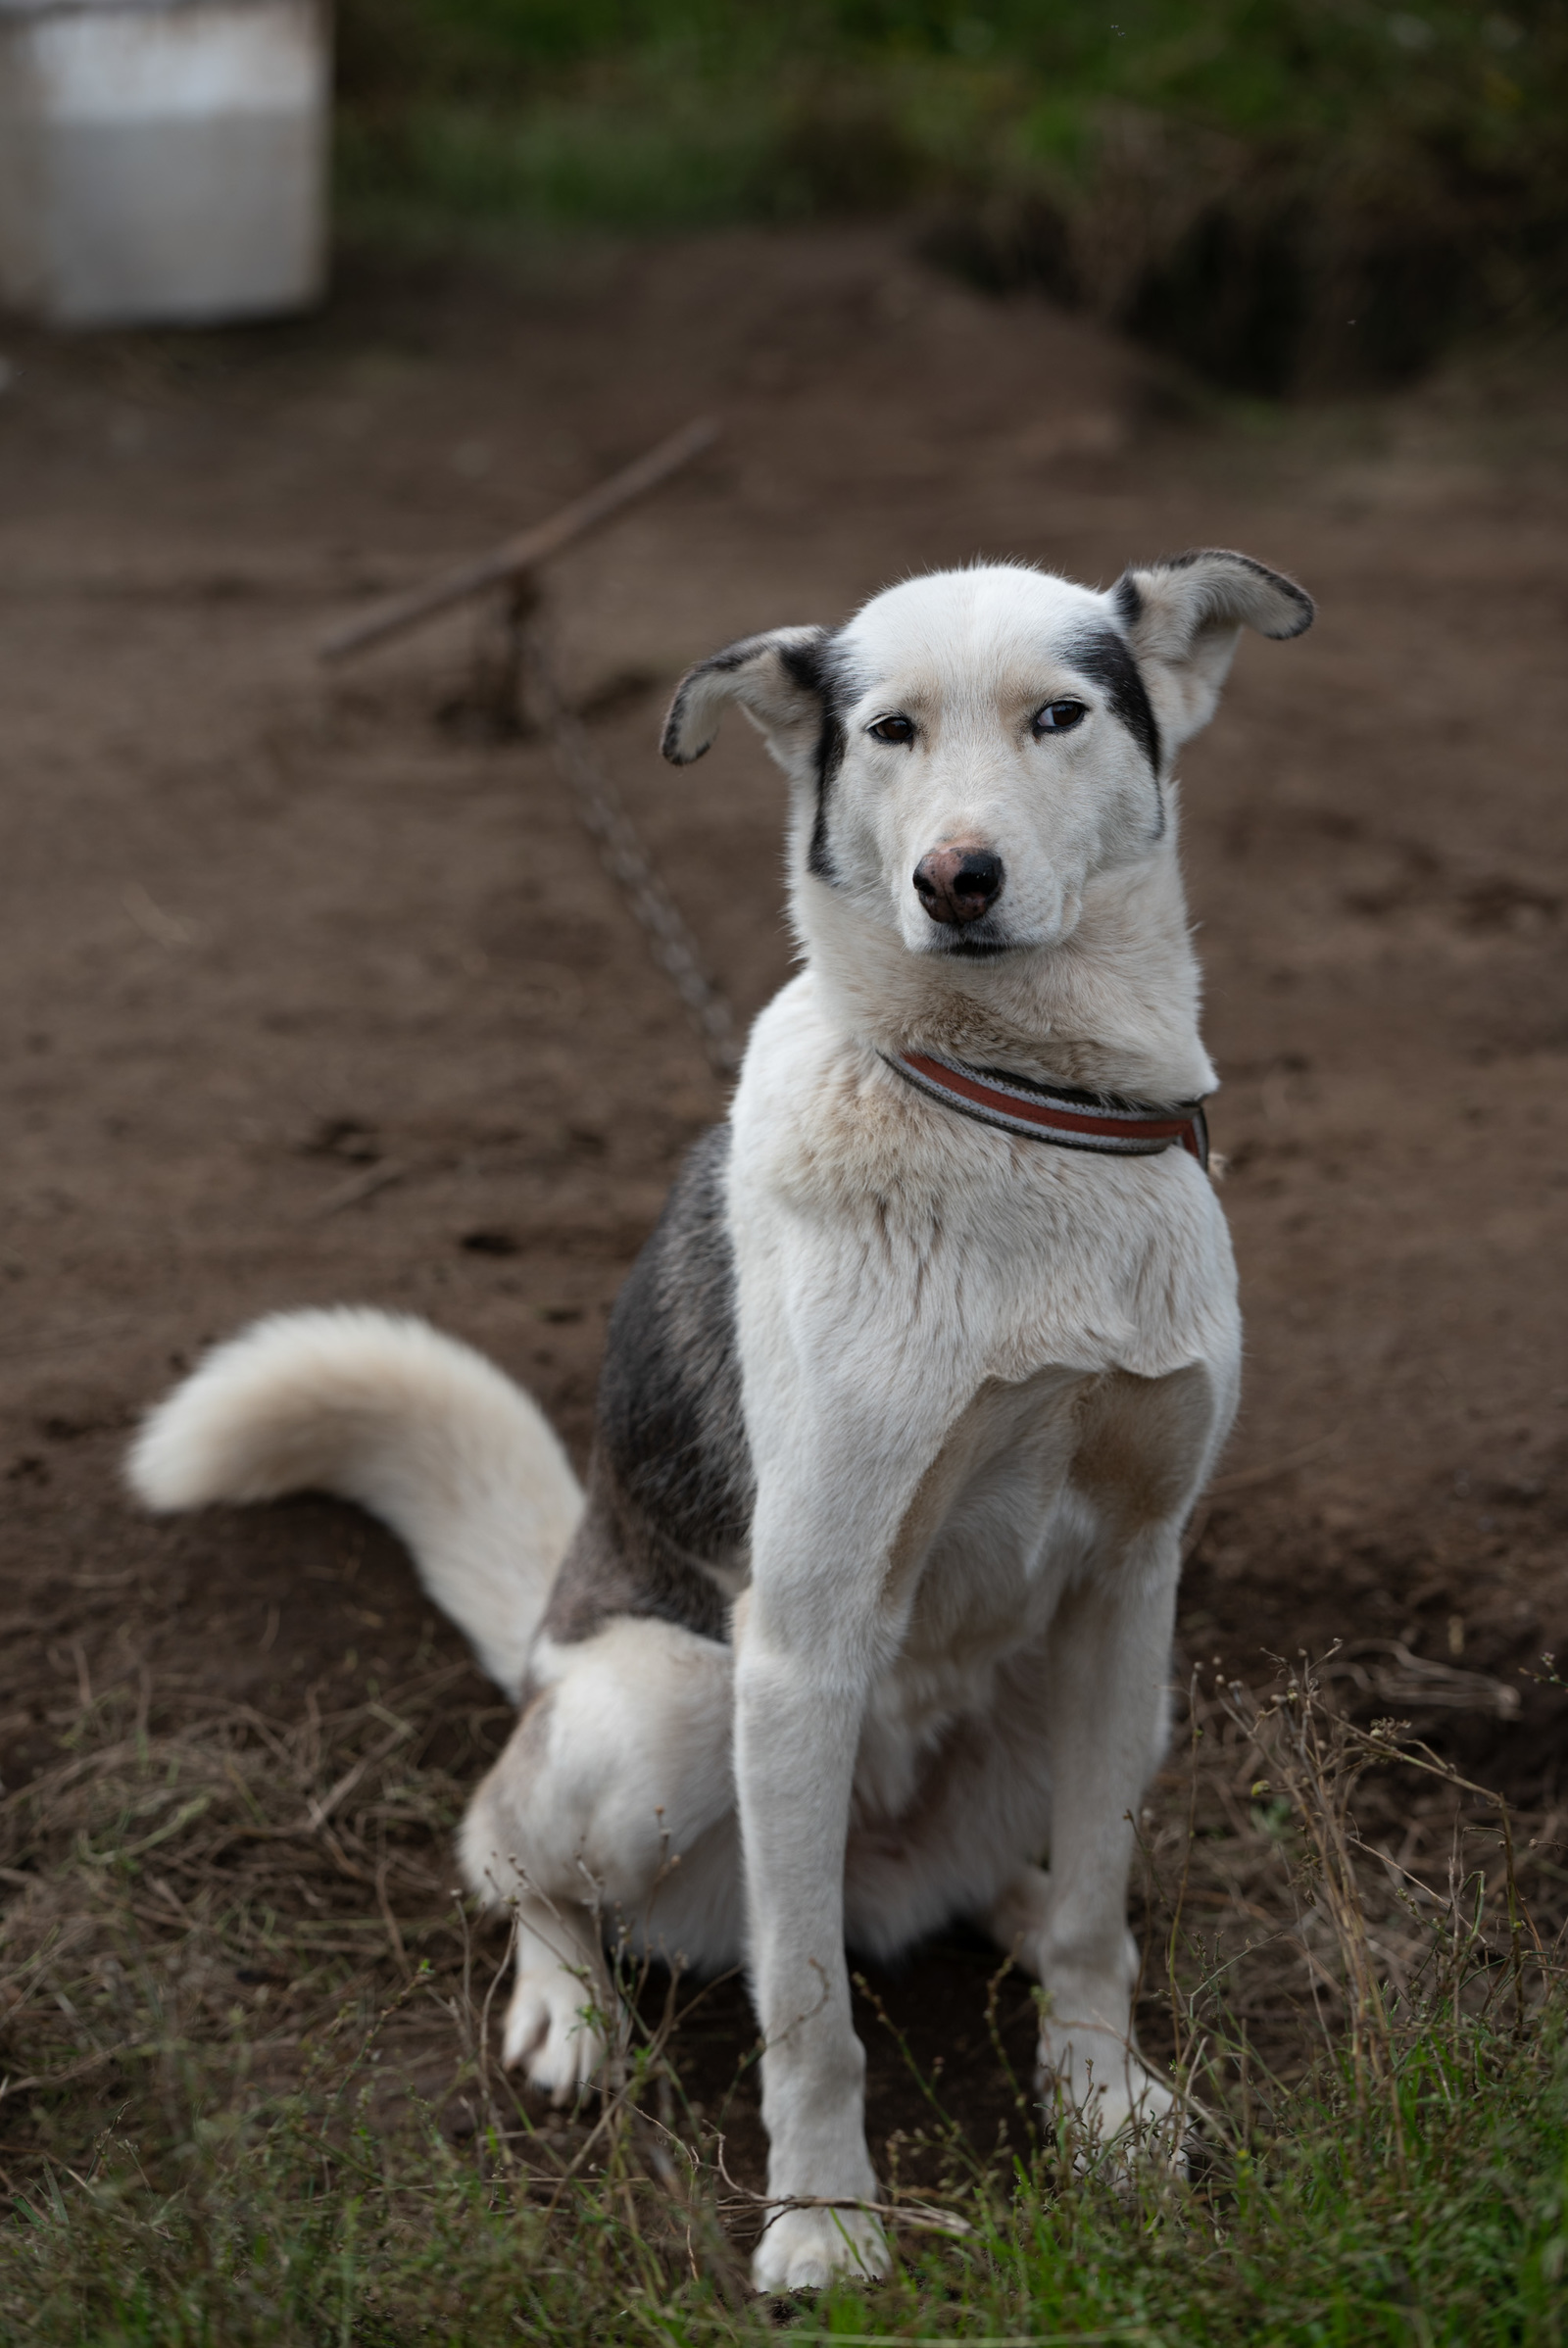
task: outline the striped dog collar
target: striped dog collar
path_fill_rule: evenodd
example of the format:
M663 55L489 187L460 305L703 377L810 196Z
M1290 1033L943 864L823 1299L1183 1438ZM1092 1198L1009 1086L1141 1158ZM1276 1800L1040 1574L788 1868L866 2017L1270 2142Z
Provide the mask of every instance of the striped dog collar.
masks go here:
M1014 1134L1069 1148L1112 1154L1153 1155L1179 1145L1208 1170L1208 1135L1202 1103L1197 1100L1159 1106L1055 1087L1041 1086L1019 1076L980 1070L922 1052L881 1052L886 1063L917 1089L955 1111Z

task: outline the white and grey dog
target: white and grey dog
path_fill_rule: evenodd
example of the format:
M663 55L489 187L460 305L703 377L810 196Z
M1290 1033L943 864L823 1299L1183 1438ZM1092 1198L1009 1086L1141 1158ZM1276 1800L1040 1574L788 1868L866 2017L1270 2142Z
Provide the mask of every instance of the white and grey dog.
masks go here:
M662 748L677 766L703 755L732 701L760 726L793 789L791 900L805 966L756 1022L729 1117L696 1148L612 1313L586 1496L535 1404L491 1365L418 1322L368 1311L304 1312L266 1320L217 1351L146 1423L130 1464L137 1493L161 1511L321 1488L362 1501L406 1538L425 1586L521 1710L510 1744L473 1798L461 1842L471 1888L515 1910L515 1967L505 2056L558 2096L591 2079L604 2052L594 1991L607 1929L702 1968L747 1958L761 2030L772 2214L754 2263L760 2288L794 2288L884 2262L844 1946L889 1956L957 1916L976 1919L1043 1982L1042 2078L1105 2132L1173 2134L1181 2116L1133 2049L1126 1884L1140 1797L1162 1750L1182 1527L1233 1419L1241 1349L1233 1254L1205 1167L1200 1100L1213 1088L1177 855L1176 754L1211 714L1243 624L1284 639L1311 623L1307 595L1244 555L1206 550L1131 571L1104 594L1022 565L939 572L882 592L840 631L794 626L739 642L690 671L673 699Z

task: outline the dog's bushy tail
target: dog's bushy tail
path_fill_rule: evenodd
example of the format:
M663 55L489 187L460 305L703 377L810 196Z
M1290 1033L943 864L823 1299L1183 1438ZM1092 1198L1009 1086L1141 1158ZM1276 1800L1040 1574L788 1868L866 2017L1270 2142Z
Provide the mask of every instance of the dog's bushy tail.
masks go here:
M309 1489L360 1501L403 1537L429 1595L467 1635L481 1667L514 1698L522 1681L529 1643L583 1505L582 1492L558 1440L534 1401L479 1354L416 1319L365 1308L285 1313L263 1319L215 1350L145 1422L126 1464L132 1490L155 1512L184 1511L217 1501L255 1502Z

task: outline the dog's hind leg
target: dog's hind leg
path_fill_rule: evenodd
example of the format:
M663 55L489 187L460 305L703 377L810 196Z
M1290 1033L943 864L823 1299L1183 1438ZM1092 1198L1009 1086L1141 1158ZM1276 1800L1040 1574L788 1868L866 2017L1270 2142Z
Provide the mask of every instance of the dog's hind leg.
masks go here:
M589 2085L605 2061L612 1996L605 1968L602 1944L593 1912L572 1901L552 1902L523 1893L515 1895L512 1954L514 1984L503 2032L502 2061L507 2068L521 2068L532 2086L549 2094L558 2107L570 2102Z
M604 2061L611 1993L602 1959L603 1942L623 1940L703 1970L736 1961L742 1940L742 1888L734 1829L731 1755L732 1664L729 1646L656 1619L616 1617L579 1642L539 1641L533 1663L539 1685L503 1754L475 1793L462 1832L462 1862L470 1886L491 1905L514 1907L516 1977L504 2038L504 2059L520 2066L530 2082L561 2099L587 2081Z
M885 1961L960 1916L985 1922L1018 1873L1021 1858L1045 1850L1051 1833L1051 1784L1042 1720L1044 1657L1039 1648L1018 1652L999 1669L987 1711L956 1721L927 1758L914 1798L901 1814L890 1818L863 1815L858 1803L848 1837L845 1889L847 1937L855 1947Z

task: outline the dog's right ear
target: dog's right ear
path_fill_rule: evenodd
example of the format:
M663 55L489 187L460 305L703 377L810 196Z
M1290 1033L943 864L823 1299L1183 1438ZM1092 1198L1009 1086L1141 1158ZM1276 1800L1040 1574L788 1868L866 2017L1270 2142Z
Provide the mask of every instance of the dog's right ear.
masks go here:
M734 643L689 670L678 686L667 713L661 746L663 758L680 766L699 759L712 744L727 705L736 701L781 752L795 747L804 734L813 739L821 720L824 684L819 654L828 632L820 626L784 627Z
M1313 624L1314 602L1297 582L1245 555L1224 549L1199 549L1125 572L1110 594L1145 680L1167 751L1174 752L1200 730L1212 716L1244 625L1273 639L1293 639Z

